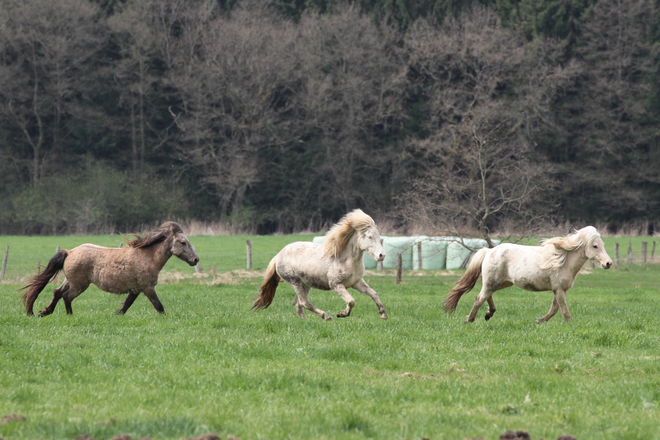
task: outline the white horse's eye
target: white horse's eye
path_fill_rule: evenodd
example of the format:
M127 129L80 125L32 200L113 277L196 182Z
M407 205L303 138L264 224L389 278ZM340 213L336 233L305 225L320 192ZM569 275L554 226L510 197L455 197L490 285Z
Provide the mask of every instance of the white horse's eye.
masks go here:
M598 246L597 245L593 245L593 248L598 248Z

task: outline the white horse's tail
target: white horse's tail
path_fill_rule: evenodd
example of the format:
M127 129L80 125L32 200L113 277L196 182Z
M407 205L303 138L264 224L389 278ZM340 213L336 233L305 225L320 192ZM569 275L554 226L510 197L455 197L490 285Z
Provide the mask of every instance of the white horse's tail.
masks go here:
M476 253L472 259L464 275L456 282L456 286L449 292L444 302L445 311L450 314L454 312L459 301L462 295L469 291L474 287L482 272L482 264L490 248L483 248Z
M276 257L272 259L267 268L263 283L260 289L260 294L256 299L252 308L254 310L266 308L272 303L276 290L280 281L280 277L277 273L276 268Z

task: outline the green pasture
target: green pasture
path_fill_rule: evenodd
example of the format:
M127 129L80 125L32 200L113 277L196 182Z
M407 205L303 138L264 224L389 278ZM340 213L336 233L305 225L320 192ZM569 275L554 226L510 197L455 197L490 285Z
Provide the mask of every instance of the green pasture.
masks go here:
M403 283L396 286L394 272L369 272L365 278L378 292L391 319L382 322L372 301L355 291L356 305L351 317L328 323L309 313L307 320L298 319L292 306L293 290L282 283L271 307L255 313L250 308L267 261L289 241L313 239L309 236L250 236L190 237L200 256L205 276L195 277L193 268L173 259L166 266L157 289L168 315L158 315L146 298L140 297L124 317L113 313L124 299L92 287L73 302L74 315L66 316L62 303L51 317L26 318L17 291L40 262L44 266L57 247L70 248L87 241L117 247L122 237L0 237L0 248L10 245L7 278L0 282L0 417L18 413L26 419L0 423L0 437L7 439L70 439L87 434L98 440L126 433L134 438L181 439L212 432L225 439L231 435L244 439L461 439L473 437L495 440L507 429L528 431L533 438L551 440L568 433L579 439L660 439L660 320L659 266L625 263L607 271L587 266L566 298L574 320L567 325L558 313L550 322L538 326L533 320L549 310L552 293L532 293L512 288L494 294L498 311L488 323L481 312L473 325L463 324L477 292L466 294L453 317L444 314L441 300L462 272L404 272ZM312 291L311 302L333 315L344 308L344 302L334 293ZM619 241L622 261L627 255L628 237L605 238L611 257L614 241ZM245 239L252 240L254 271L245 271ZM52 297L51 285L40 296L34 308L39 311ZM633 253L639 254L641 240L634 238Z

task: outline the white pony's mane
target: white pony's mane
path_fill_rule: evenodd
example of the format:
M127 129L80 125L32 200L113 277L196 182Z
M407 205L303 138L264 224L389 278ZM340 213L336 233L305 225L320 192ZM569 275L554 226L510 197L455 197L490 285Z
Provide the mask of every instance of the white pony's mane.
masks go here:
M568 252L574 251L586 245L590 245L600 235L594 226L588 226L577 231L572 234L562 237L555 237L543 241L541 245L544 258L544 262L539 265L540 269L545 270L556 270L562 267L565 263Z
M362 233L371 227L376 228L375 223L372 218L360 209L355 209L347 214L326 233L323 244L325 255L329 257L337 257L344 249L356 231Z

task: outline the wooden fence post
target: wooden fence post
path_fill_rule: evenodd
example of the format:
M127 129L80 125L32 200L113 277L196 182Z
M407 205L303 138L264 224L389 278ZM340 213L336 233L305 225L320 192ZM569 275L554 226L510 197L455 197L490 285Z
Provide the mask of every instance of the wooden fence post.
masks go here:
M377 268L376 266L377 271L382 271L383 269L383 261L377 261ZM384 241L381 237L380 242L381 242L381 246L382 246Z
M247 259L247 270L251 270L252 268L252 251L251 242L248 238L246 241Z
M642 242L642 258L643 264L646 264L647 260L647 247L648 243L646 242Z
M7 264L9 247L7 244L5 251L2 264L2 268L0 274L0 279L4 278L5 273Z
M423 269L422 254L422 243L420 242L418 243L417 244L418 262L418 270L422 270Z
M629 240L628 257L628 261L631 262L632 262L633 257L632 256L632 247L631 240Z
M618 265L619 263L619 243L617 242L615 242L615 264Z
M400 253L398 254L397 255L397 269L396 280L396 284L400 284L402 280L402 254Z
M654 239L652 242L651 259L653 262L654 260L654 255L656 247L656 243Z

